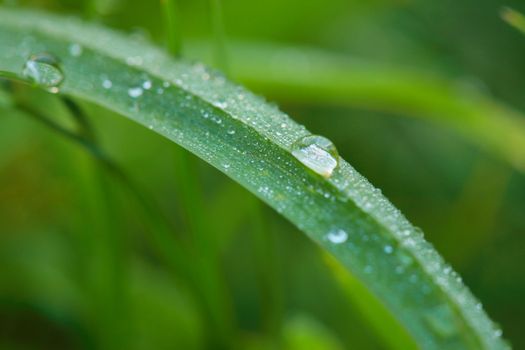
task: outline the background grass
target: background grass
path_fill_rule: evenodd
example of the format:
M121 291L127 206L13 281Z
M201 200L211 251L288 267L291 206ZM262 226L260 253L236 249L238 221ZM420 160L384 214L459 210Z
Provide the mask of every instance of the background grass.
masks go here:
M85 152L33 120L12 112L0 113L0 344L5 348L126 348L131 344L139 348L200 348L206 341L205 328L194 299L185 286L171 276L142 237L161 219L143 220L144 209L137 205L132 195L111 182ZM516 348L524 348L525 289L523 259L525 255L525 181L522 174L501 157L442 123L412 118L414 111L399 111L396 99L387 99L387 108L374 108L374 99L366 105L317 100L285 90L270 89L247 79L254 89L270 95L282 108L315 133L329 136L338 146L339 152L402 210L411 221L425 230L427 237L462 276ZM319 249L279 216L255 202L252 196L224 176L155 134L97 107L83 103L100 145L159 205L176 234L187 235L200 223L205 222L217 255L219 275L226 291L217 308L230 308L236 326L231 341L247 348L271 348L279 338L290 349L380 348L382 344L364 322L360 310L346 299L344 288L333 275ZM466 94L490 98L517 111L524 110L525 38L498 17L503 4L520 10L520 2L478 1L326 1L256 1L226 0L222 7L231 60L229 69L235 77L235 43L240 40L254 44L262 42L286 47L309 46L343 55L344 59L368 62L365 79L400 69L440 76L454 86L450 100ZM16 1L20 5L89 17L140 36L149 36L161 45L166 42L159 4L153 1L40 1ZM208 1L180 1L179 18L183 31L182 53L195 57L220 56L212 46L195 44L215 41ZM54 97L30 88L17 87L27 103L68 124L70 112ZM191 157L192 171L182 175L176 161L180 157ZM277 55L265 64L281 66L305 63L300 59L289 64ZM186 194L188 180L196 181L200 196ZM4 112L9 106L9 96L0 95ZM461 114L441 118L462 118ZM378 95L378 105L386 102ZM118 236L103 233L120 232Z

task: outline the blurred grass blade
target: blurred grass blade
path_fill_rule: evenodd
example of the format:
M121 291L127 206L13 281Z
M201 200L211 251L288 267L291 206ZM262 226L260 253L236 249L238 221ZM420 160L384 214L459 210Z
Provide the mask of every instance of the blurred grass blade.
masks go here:
M117 33L70 19L26 11L0 10L0 71L16 74L23 80L30 78L47 90L90 101L122 114L178 143L208 162L251 191L296 225L312 239L333 255L389 309L423 349L457 348L488 349L506 348L500 332L488 318L478 302L451 269L423 237L385 197L347 163L338 157L327 139L312 138L309 132L270 104L200 64L191 65L171 58L161 50L145 43L135 42ZM59 80L57 70L64 75ZM60 63L49 67L51 61Z
M226 40L225 27L223 17L222 0L209 0L211 16L211 22L213 37L213 48L214 62L216 66L225 74L229 74L229 68L227 51L226 46Z
M216 236L208 222L202 201L203 195L200 190L199 175L194 157L181 148L176 148L174 153L176 165L177 187L184 204L184 214L192 243L193 265L198 266L198 273L192 277L197 284L198 293L202 295L201 299L208 321L209 347L229 348L236 322L234 317L233 306L221 271ZM165 31L167 38L167 51L175 57L181 57L181 35L182 29L179 8L180 3L176 0L161 0Z
M181 31L179 7L176 0L161 0L162 13L163 17L163 21L165 29L166 39L168 50L170 52L177 57L181 55L182 47Z
M525 34L525 16L521 13L508 7L503 7L500 13L501 18L510 25L516 29L524 34Z
M386 112L428 120L452 130L471 142L491 153L521 172L525 172L525 118L518 112L479 91L467 81L448 79L435 75L398 67L372 63L308 48L291 48L275 45L237 43L231 45L231 64L233 77L265 95L287 101L314 104L324 104L355 107ZM200 44L194 44L191 51L198 53L203 52Z

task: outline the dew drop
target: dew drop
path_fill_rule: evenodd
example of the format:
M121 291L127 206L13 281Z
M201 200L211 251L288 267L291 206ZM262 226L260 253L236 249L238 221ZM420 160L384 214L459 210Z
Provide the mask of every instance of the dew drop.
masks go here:
M82 54L83 50L82 46L80 44L76 43L72 43L69 47L69 51L70 55L74 57L78 57Z
M150 90L152 87L152 82L149 80L145 80L142 84L143 89L148 90Z
M390 245L385 245L383 249L386 254L391 254L393 251L393 247Z
M135 87L133 88L128 89L128 95L133 98L137 98L143 95L143 89L140 87Z
M111 89L111 88L113 85L112 81L108 79L104 79L102 83L102 87L105 89Z
M338 164L338 160L339 156L334 144L328 139L324 137L315 135L310 135L301 138L292 145L292 153L299 161L318 174L319 174L326 178L329 178Z
M348 236L347 232L341 229L336 229L331 231L326 235L326 239L332 243L336 244L340 244L346 242L348 238Z
M50 54L46 53L34 54L25 62L22 73L25 78L37 85L45 88L52 93L59 93L59 85L64 81L64 75L61 69L60 69L58 60Z

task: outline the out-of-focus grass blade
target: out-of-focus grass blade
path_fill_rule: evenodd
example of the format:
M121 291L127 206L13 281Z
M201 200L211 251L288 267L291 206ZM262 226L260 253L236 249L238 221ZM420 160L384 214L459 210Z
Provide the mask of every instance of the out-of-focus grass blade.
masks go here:
M30 77L51 91L90 101L122 114L178 143L208 162L251 191L296 225L313 240L333 255L388 308L422 348L431 349L453 348L492 349L506 348L500 332L487 317L480 304L463 284L460 278L423 237L386 198L337 154L328 140L315 137L272 105L200 64L191 64L173 59L160 50L146 43L133 41L115 32L67 18L26 11L0 10L0 71L18 75L23 81Z
M525 34L525 16L521 13L513 9L508 7L503 7L500 13L501 18L510 25L524 34Z

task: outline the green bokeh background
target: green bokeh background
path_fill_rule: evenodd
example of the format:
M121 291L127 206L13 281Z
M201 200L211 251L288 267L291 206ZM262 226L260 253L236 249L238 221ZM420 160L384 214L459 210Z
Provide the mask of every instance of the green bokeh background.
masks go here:
M128 349L197 349L205 347L207 331L191 294L172 277L145 242L149 228L127 194L111 183L108 200L101 205L100 180L92 178L94 163L81 149L33 120L7 113L0 113L0 349L93 349L122 347ZM413 223L423 229L427 238L461 275L515 349L525 348L525 175L445 127L406 115L287 99L276 92L270 97L284 110L315 133L331 137L343 157L380 189ZM502 21L499 14L503 5L525 11L522 1L341 0L223 0L225 30L230 42L276 43L285 46L308 46L379 64L437 74L520 110L525 111L525 36ZM235 344L244 349L381 349L385 346L376 338L333 275L317 247L272 210L263 207L261 217L254 218L255 198L216 170L195 159L205 212L200 213L219 247L222 274L234 307L237 330ZM184 234L188 228L182 194L185 185L179 178L174 156L179 147L128 120L88 104L82 104L94 125L100 142L113 159L153 197L171 223L175 234ZM93 0L95 13L86 14L87 1L67 0L4 1L7 6L23 6L85 17L164 44L160 5L154 0ZM110 216L111 227L123 233L116 244L122 277L119 285L125 300L108 313L101 314L96 296L104 294L104 285L98 280L105 267L111 243L96 228ZM180 0L184 54L197 58L192 43L211 40L210 11L206 0ZM30 103L62 123L67 123L66 112L55 96L20 86ZM268 238L269 254L261 258L256 247L260 229ZM268 295L272 296L274 321L265 319ZM81 255L92 254L92 264L84 267ZM271 278L271 291L265 290L264 278ZM0 89L0 105L8 97ZM114 330L99 325L115 324Z

